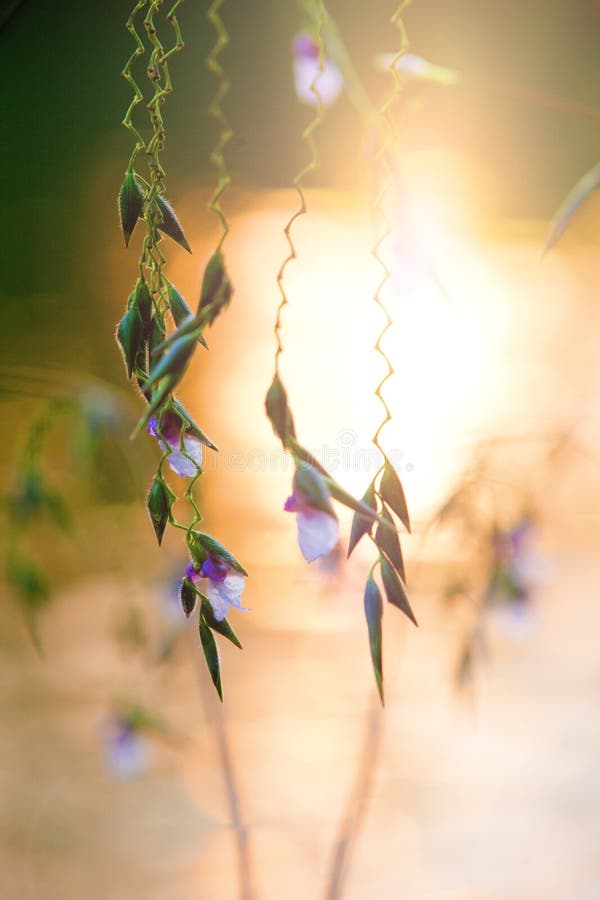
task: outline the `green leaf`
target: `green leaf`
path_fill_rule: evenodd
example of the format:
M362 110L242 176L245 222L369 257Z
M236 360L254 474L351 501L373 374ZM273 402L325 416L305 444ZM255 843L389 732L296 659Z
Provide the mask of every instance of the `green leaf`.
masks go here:
M418 627L418 623L411 608L404 584L388 560L382 554L380 558L381 572L384 588L388 602L397 607Z
M385 506L382 511L382 517L387 520L391 528L386 528L378 525L375 536L375 542L378 548L383 551L393 566L404 583L406 582L405 572L400 542L397 533L395 529L393 519Z
M216 620L213 609L208 598L201 594L201 611L205 620L211 629L226 638L238 648L243 650L242 645L229 624L226 619L222 620Z
M202 616L200 618L200 637L207 665L214 685L221 700L223 700L218 652L215 640L212 632Z
M144 392L148 394L149 388L163 377L170 376L173 381L173 386L180 381L196 347L196 341L193 334L188 334L174 341L168 350L153 367L150 375L146 383Z
M301 463L294 476L293 482L294 490L298 492L308 501L311 506L324 512L337 519L332 505L328 488L322 475L313 467L306 463Z
M194 314L183 297L170 281L167 280L167 288L170 310L177 329L184 334L190 331L199 329ZM201 332L196 339L208 350L208 346ZM176 339L178 335L172 335L171 340Z
M138 282L131 298L130 305L135 305L137 307L143 327L144 339L148 340L150 336L152 324L152 309L153 307L152 298L145 280L141 279Z
M190 531L187 537L189 549L195 561L202 565L208 555L219 557L230 566L245 576L248 574L237 560L223 545L210 535L195 531Z
M347 557L349 558L355 547L365 534L370 533L372 528L373 520L367 518L359 512L355 512L352 522ZM368 487L364 495L361 500L361 503L371 508L376 512L377 511L375 490L372 482Z
M176 495L171 490L163 479L158 474L154 480L147 497L146 505L153 524L159 545L161 544L163 535L167 524L170 518L171 508L176 499Z
M186 578L183 578L180 589L180 599L183 610L186 616L189 618L193 611L195 606L198 593L193 583Z
M121 348L126 366L128 377L131 378L139 355L144 349L144 327L138 310L135 305L130 305L126 311L117 328L117 340Z
M191 250L175 212L171 206L165 198L158 194L155 199L161 216L162 221L158 226L160 230L179 244L191 254Z
M549 235L546 242L543 253L546 254L561 238L573 216L588 196L600 186L600 163L598 163L581 178L573 188L561 205L554 217Z
M384 703L382 659L382 613L383 615L381 592L373 579L370 575L366 582L364 598L364 608L368 627L369 641L372 663L377 687L382 704Z
M206 446L218 452L218 447L214 444L197 424L188 412L174 396L170 403L171 407L180 417L185 424L187 429L195 436Z
M35 615L49 601L50 595L49 587L46 578L34 564L25 558L13 556L8 562L7 573L9 582L18 594L27 612Z
M411 532L409 515L403 488L400 480L393 466L386 460L380 486L380 495L382 499L400 519L409 533Z
M160 357L154 354L154 349L161 344L165 337L165 328L164 323L157 315L152 321L152 326L149 338L149 349L150 373L152 373L160 360Z
M128 169L125 176L119 195L119 211L121 227L123 232L126 247L127 247L134 228L142 212L144 200L144 193L132 170Z
M167 288L170 309L175 323L178 327L184 319L193 318L192 311L183 297L170 281L167 280Z
M361 500L357 500L330 477L325 477L325 481L329 489L331 495L334 499L363 516L368 520L383 522L385 528L389 526L386 521L380 519L379 514L368 505Z
M219 314L226 308L230 301L232 294L232 286L227 274L223 256L220 250L217 250L209 260L204 275L198 308L198 314L205 311L207 324L211 325Z
M275 433L281 441L284 447L287 447L289 437L295 437L295 430L293 418L288 402L286 391L278 375L279 374L275 374L271 385L267 393L265 403L266 412Z

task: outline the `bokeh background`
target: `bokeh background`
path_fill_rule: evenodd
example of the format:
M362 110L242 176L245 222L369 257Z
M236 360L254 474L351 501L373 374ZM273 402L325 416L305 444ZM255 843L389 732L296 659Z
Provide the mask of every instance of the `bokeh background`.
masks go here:
M403 479L416 528L405 546L410 595L421 626L417 632L390 609L385 612L386 711L377 712L362 609L363 582L371 559L366 545L347 564L307 568L299 557L292 518L281 511L292 478L262 411L271 375L277 270L287 250L282 230L296 203L290 180L306 159L300 135L311 114L294 99L291 41L304 22L295 3L230 1L223 10L232 42L223 57L233 85L225 105L236 133L226 152L234 183L224 202L233 224L226 254L236 291L230 310L209 333L210 353L196 356L181 398L223 451L210 459L199 489L207 525L250 569L245 612L232 620L245 651L222 647L225 705L214 702L193 628L186 630L172 602L184 558L177 538L157 549L142 503L157 457L151 438L126 439L140 405L126 384L113 334L135 276L139 234L124 251L114 202L131 146L119 123L130 97L120 71L132 47L124 26L129 4L26 1L0 34L2 234L0 361L3 485L12 493L30 426L56 390L108 409L91 468L74 465L69 427L59 420L45 450L44 472L64 493L74 526L67 535L42 519L31 535L35 559L48 575L53 598L41 616L42 655L34 650L16 599L2 576L0 825L3 896L28 900L202 900L315 897L390 900L592 900L600 895L597 835L600 824L598 578L600 488L598 258L600 207L592 196L555 251L540 259L549 219L573 183L597 161L600 85L597 71L600 9L592 0L508 2L418 0L405 14L413 52L462 73L457 87L413 86L399 136L404 186L388 199L394 231L384 250L393 276L385 296L395 324L385 344L396 372L386 391L395 417L383 435ZM372 392L383 370L371 349L382 323L371 299L380 275L370 253L373 237L365 130L344 96L328 113L318 137L322 165L309 183L309 214L296 227L299 261L290 267L284 374L304 443L318 452L337 451L336 477L359 494L370 479L365 453L381 412ZM169 275L193 305L218 228L205 208L214 178L207 161L216 133L206 111L215 86L203 63L214 37L202 3L186 2L179 15L187 47L171 64L175 90L166 107L168 190L195 253L169 246ZM393 3L331 2L330 8L374 101L388 88L371 59L394 48ZM495 563L493 528L509 531L525 518L534 522L526 560L532 598L482 609ZM114 718L125 710L143 710L147 720L127 762L114 763ZM348 845L340 886L333 887L336 853ZM239 877L240 842L245 846L247 878ZM232 782L240 809L237 829L231 803ZM451 497L455 502L441 523L435 516Z

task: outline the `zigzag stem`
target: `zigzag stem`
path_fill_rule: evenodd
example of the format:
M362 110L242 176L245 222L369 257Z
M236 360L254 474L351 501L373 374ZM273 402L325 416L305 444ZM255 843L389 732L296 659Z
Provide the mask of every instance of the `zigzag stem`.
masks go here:
M319 2L315 30L313 37L318 53L318 72L309 87L316 100L316 110L314 116L302 133L302 138L309 150L310 157L308 163L293 177L293 184L299 194L300 206L292 215L283 229L289 248L289 254L283 261L276 277L276 281L281 295L280 302L277 309L274 330L276 344L275 361L275 374L279 376L279 364L284 348L281 336L283 310L289 303L283 282L287 267L291 261L298 258L291 233L294 222L307 212L303 183L306 176L317 170L319 163L318 151L314 135L315 130L322 124L324 109L317 85L324 70L325 60L325 49L323 33L328 20L323 2Z
M136 47L129 58L121 74L135 92L133 98L122 121L122 125L128 129L135 139L135 144L128 165L128 170L132 170L138 154L145 149L145 141L138 129L132 124L132 114L134 109L143 99L143 95L132 74L132 66L136 59L144 53L144 45L135 27L135 18L138 12L146 6L148 0L138 0L126 23L126 28L136 42Z
M172 89L168 60L172 54L181 50L184 45L175 12L184 0L178 0L166 15L175 32L175 42L172 48L166 52L159 38L154 20L155 13L159 11L164 0L150 0L150 5L144 20L144 25L152 48L147 69L147 76L154 88L154 93L148 105L152 129L152 135L146 149L150 174L150 183L146 201L146 216L148 228L144 241L142 254L150 274L150 289L157 311L163 323L164 312L168 307L166 282L162 270L166 260L160 246L159 215L155 202L156 197L163 194L165 189L165 172L159 157L165 146L166 134L161 108Z
M208 208L219 220L222 231L217 250L221 248L229 231L229 223L220 203L221 198L231 183L223 151L231 139L233 132L222 107L222 102L231 86L219 57L229 43L229 36L219 12L224 0L213 0L207 12L207 18L213 26L217 35L216 41L206 59L205 66L218 79L217 90L208 108L208 113L216 122L220 128L217 142L210 155L210 160L218 173L218 183L210 199Z
M389 156L396 140L396 132L392 114L393 107L401 94L403 85L397 66L398 61L408 48L408 39L402 15L411 0L405 0L399 6L390 21L400 30L401 44L389 67L393 78L393 88L377 112L383 126L381 143L375 158L376 165L382 170L383 182L381 189L373 204L373 210L379 221L383 223L383 230L377 239L370 253L382 269L382 278L374 295L374 302L384 314L385 322L373 348L386 364L387 371L373 392L383 406L384 416L373 435L372 442L381 454L383 460L376 477L384 468L386 456L380 442L381 433L392 417L390 410L382 391L384 386L394 373L393 366L382 345L383 338L392 325L392 319L381 297L381 291L392 275L383 258L379 254L380 247L391 233L392 229L384 211L384 201L392 179L392 167Z

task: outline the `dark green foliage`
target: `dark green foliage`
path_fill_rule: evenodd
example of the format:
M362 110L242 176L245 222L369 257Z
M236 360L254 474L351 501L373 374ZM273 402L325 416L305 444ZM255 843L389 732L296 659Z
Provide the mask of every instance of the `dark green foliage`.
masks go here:
M369 641L372 663L378 691L382 704L384 700L382 658L382 617L383 611L381 593L373 578L369 576L366 583L364 597L364 605L368 628Z
M119 211L121 227L123 232L126 248L138 219L142 213L144 198L144 193L132 170L127 170L119 195Z
M295 430L293 418L288 402L286 391L278 375L279 374L275 374L271 385L267 393L265 402L266 412L275 433L281 441L284 447L286 447L290 436L295 438Z
M384 588L388 602L397 607L418 627L418 624L410 605L404 584L388 560L382 555L380 558L381 572Z
M355 512L352 522L347 556L349 557L358 543L364 535L371 532L373 520L366 517L359 512ZM374 484L371 482L360 502L373 509L374 513L377 511L376 498Z
M393 519L385 506L382 511L382 517L388 522L391 527L384 527L379 523L375 535L375 542L378 548L383 551L399 575L403 582L405 582L405 571L399 538L395 529Z
M207 623L201 614L199 623L200 635L202 646L209 671L214 685L221 700L223 699L218 651L214 637Z
M208 556L219 558L232 568L246 576L247 572L236 559L223 545L210 535L196 531L192 531L187 534L188 545L192 556L195 562L200 565L205 561Z
M400 480L395 470L390 463L386 459L380 486L380 494L382 499L400 519L410 534L410 522L408 510L403 488Z
M166 199L159 194L156 196L155 200L159 210L161 219L157 227L191 254L191 250L175 212Z
M201 595L201 612L205 620L211 629L226 638L238 648L242 650L242 645L229 624L226 619L222 620L217 620L214 615L214 612L209 600L203 595Z
M198 313L205 312L207 325L211 325L219 314L226 308L230 301L232 294L232 286L226 271L223 255L218 249L208 262L204 275L198 309Z
M135 305L130 305L126 311L118 326L117 333L117 339L122 351L127 371L128 377L131 378L140 354L144 352L144 327L138 310Z
M327 486L322 475L314 468L306 463L302 463L294 475L294 490L299 492L303 499L306 499L311 506L324 512L335 518L335 515Z
M176 326L179 326L184 320L193 318L193 313L183 297L170 281L167 281L167 287L170 309Z
M180 599L183 610L186 616L189 617L193 611L196 603L197 591L193 583L186 578L182 580L180 591Z
M171 508L176 499L176 495L172 492L161 476L157 475L155 478L148 494L146 505L152 521L159 545L161 544L163 535L167 524L170 518Z

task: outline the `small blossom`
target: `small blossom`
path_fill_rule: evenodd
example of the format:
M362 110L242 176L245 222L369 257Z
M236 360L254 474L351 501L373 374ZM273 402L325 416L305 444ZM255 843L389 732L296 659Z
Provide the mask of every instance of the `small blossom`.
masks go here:
M284 504L284 511L296 513L296 519L300 549L306 561L310 563L321 557L328 555L335 547L339 539L339 525L336 517L312 505L298 488L294 486L294 491Z
M103 742L107 767L116 777L125 780L141 775L147 770L149 763L149 757L147 741L126 717L119 715L114 715L106 725L103 735Z
M167 460L171 469L177 474L183 477L193 477L198 474L202 463L202 443L196 435L189 429L183 430L183 443L181 433L182 423L179 417L174 413L168 410L162 414L159 427L159 420L155 417L151 417L148 423L147 430L149 434L157 438L161 449L168 452Z
M319 64L319 55L318 48L310 37L304 33L295 37L293 47L294 59L293 66L295 91L298 98L302 103L314 107L318 105L317 93L323 106L328 107L334 104L340 95L344 86L343 77L336 65L328 60L324 60L321 68Z
M245 586L245 579L241 574L219 557L208 557L199 567L191 563L186 567L185 577L196 585L206 579L206 585L202 590L210 602L217 622L224 620L228 614L230 607L242 610L247 609L241 605L241 599Z
M498 630L513 638L522 639L530 636L534 629L535 621L533 606L534 589L544 580L544 568L532 545L535 534L534 524L529 517L525 516L509 529L495 531L492 537L492 569L486 593L486 603L488 607L488 615L493 621Z

